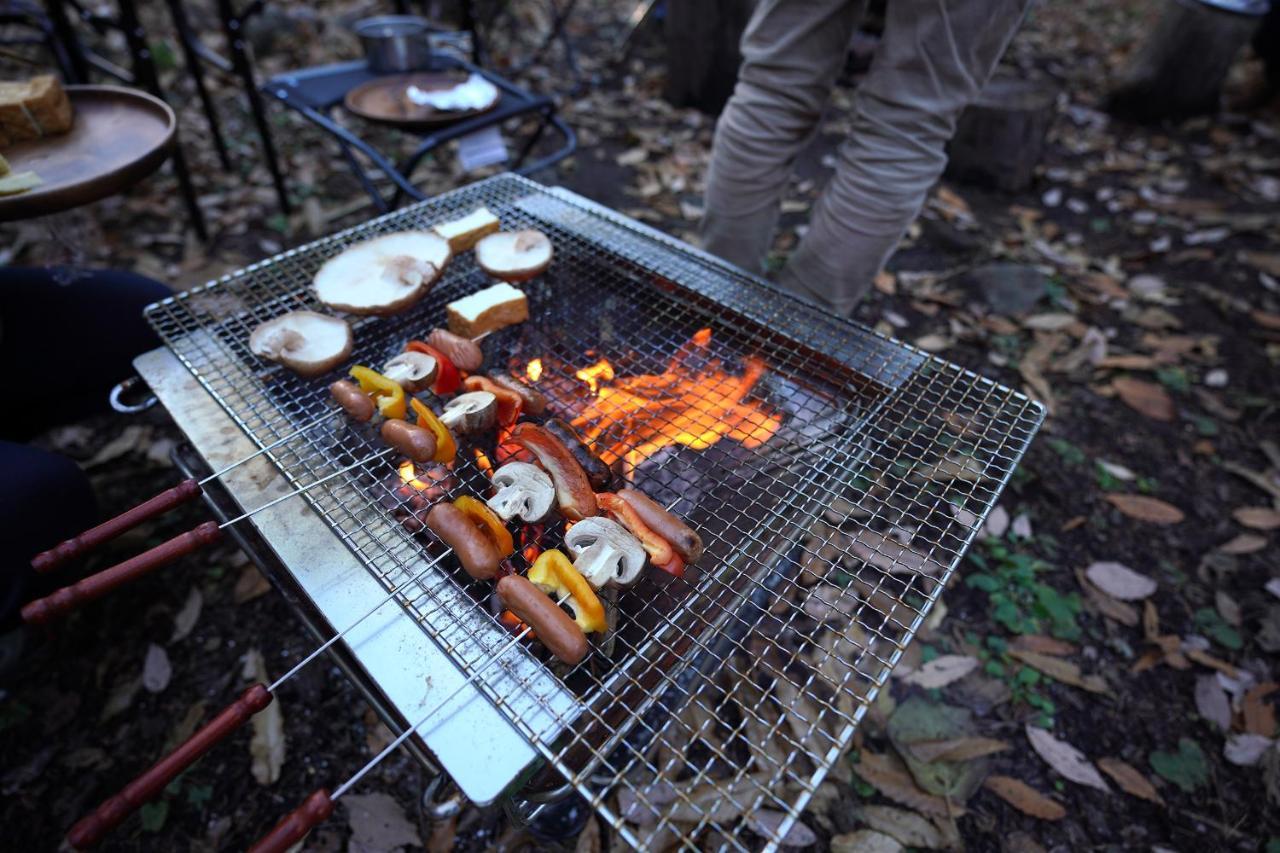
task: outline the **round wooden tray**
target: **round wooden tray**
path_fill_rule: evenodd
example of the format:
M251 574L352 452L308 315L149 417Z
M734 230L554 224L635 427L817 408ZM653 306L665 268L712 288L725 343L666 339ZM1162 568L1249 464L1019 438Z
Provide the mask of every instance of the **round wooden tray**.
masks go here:
M54 213L87 204L123 191L155 171L169 155L176 127L176 116L168 105L144 91L112 86L86 85L65 87L74 109L73 127L68 133L10 146L1 150L14 172L35 171L44 183L37 188L14 195L0 196L0 221L11 221Z
M429 106L413 104L406 95L407 87L414 85L423 90L440 90L450 88L466 79L465 75L461 76L440 72L414 72L380 77L352 89L345 96L344 105L349 111L367 120L408 130L425 130L453 123L488 111L501 101L501 91L497 92L493 101L485 107L452 111L439 111Z

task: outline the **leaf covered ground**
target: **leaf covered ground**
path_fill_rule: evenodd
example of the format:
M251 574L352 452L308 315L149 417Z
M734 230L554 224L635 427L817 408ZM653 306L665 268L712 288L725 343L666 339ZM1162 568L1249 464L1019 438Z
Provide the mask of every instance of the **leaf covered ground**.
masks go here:
M1042 400L1051 414L956 577L788 841L831 849L1280 849L1280 761L1275 712L1280 644L1280 247L1280 114L1274 106L1146 128L1113 121L1098 109L1107 85L1153 20L1154 3L1037 4L1003 62L1010 72L1056 81L1063 90L1034 187L1010 196L943 180L864 306L859 319ZM264 674L278 676L315 642L245 556L229 545L212 549L83 611L47 635L27 635L21 657L0 682L0 814L12 849L53 849L68 826ZM343 163L313 128L275 109L271 115L300 211L291 219L278 213L247 117L229 81L214 87L233 142L233 172L221 170L182 74L166 69L214 238L204 247L186 232L172 176L165 171L128 193L80 213L0 230L6 264L60 258L128 267L185 287L369 216ZM335 666L321 661L284 688L277 709L209 755L113 835L105 849L241 849L316 786L341 780L389 741L389 734ZM562 93L561 111L581 136L577 156L543 176L683 238L695 230L714 119L664 102L660 31L641 31L634 55L620 62L613 45L626 7L586 3L571 26L589 87L575 94L558 58L525 74L530 87ZM380 767L306 845L311 850L543 846L498 810L470 808L439 825L426 821L418 801L426 773L402 753ZM162 412L93 419L53 431L40 441L85 463L105 506L129 505L176 480L168 452L181 438ZM272 4L270 25L253 35L264 72L358 55L343 26L364 7L336 4L323 10ZM797 165L771 262L785 262L848 128L852 75L842 80L818 136ZM94 560L100 568L204 520L193 506L118 542ZM421 175L430 192L469 181L444 154ZM615 840L594 818L566 847L600 850ZM1247 53L1232 70L1232 92L1259 73ZM154 44L162 63L178 61L158 19Z

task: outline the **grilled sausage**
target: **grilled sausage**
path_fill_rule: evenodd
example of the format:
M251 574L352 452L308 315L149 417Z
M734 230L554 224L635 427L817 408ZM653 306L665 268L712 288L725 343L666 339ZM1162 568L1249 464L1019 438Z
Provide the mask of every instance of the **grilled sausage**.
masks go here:
M431 331L426 342L441 352L459 369L469 373L477 371L483 363L483 352L477 343L471 340L444 329L437 328Z
M557 604L523 576L513 574L502 577L497 584L497 591L502 604L533 629L539 640L557 658L570 665L576 665L584 659L589 650L589 644L584 633L578 626Z
M440 502L432 508L426 518L426 524L441 540L455 552L465 571L473 578L479 580L489 580L497 574L502 557L495 546L462 511L449 502Z
M368 422L373 416L376 410L373 400L353 383L345 380L337 380L329 386L331 394L341 407L355 420L359 422Z
M389 419L383 423L380 432L384 441L405 456L414 462L421 463L431 462L436 453L437 445L434 435L426 428L397 419Z
M543 425L550 433L562 442L585 472L592 488L598 491L606 490L613 477L612 471L595 453L590 450L571 426L563 420L553 418L545 421Z
M547 398L540 392L510 374L495 371L489 374L489 378L495 383L503 388L519 395L522 400L522 410L527 414L533 416L541 416L547 408Z
M641 492L630 488L624 488L617 493L619 497L631 505L641 520L656 533L672 545L688 565L695 563L703 553L704 545L698 533L682 520Z
M516 425L511 434L511 441L533 453L541 466L550 476L556 489L557 505L562 515L571 521L577 521L598 514L598 506L594 492L585 472L564 443L542 427L528 421Z

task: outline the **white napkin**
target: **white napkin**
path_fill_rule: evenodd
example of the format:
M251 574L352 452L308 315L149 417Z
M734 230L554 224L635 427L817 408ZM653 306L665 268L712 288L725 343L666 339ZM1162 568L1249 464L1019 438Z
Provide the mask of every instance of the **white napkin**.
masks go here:
M488 106L497 98L497 87L479 74L472 73L465 81L449 89L432 91L425 91L414 85L407 86L406 94L410 101L418 105L428 106L441 111L454 111L483 108Z

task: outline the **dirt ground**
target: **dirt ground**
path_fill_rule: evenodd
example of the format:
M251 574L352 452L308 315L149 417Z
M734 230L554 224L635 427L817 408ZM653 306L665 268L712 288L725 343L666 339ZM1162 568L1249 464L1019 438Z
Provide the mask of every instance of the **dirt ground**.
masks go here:
M922 632L836 772L803 816L812 849L1147 850L1280 850L1280 762L1275 713L1280 625L1280 381L1280 108L1273 104L1147 128L1112 120L1099 110L1107 87L1159 10L1152 2L1036 4L1002 64L1008 73L1057 83L1062 92L1034 186L1011 195L943 179L857 318L1043 401L1052 412L928 627ZM274 677L315 647L313 639L240 551L220 544L84 609L50 630L7 634L0 693L0 815L7 850L53 850L73 822L232 700L251 680L256 660ZM165 70L213 235L205 247L185 231L174 180L167 169L126 194L71 215L0 229L0 263L69 260L130 268L185 288L367 217L357 186L321 135L294 115L270 112L300 211L291 220L277 211L251 126L230 81L214 89L232 141L234 171L221 170L180 67ZM560 94L562 113L579 134L579 153L539 179L567 187L682 238L694 238L714 118L664 103L661 31L649 26L623 62L612 46L627 4L585 3L572 28L588 86L574 95L559 60L525 75L530 87ZM282 689L280 729L257 736L285 753L274 782L256 781L249 728L213 751L110 837L102 849L243 849L315 787L346 777L391 737L335 666L323 660ZM553 845L512 824L499 808L468 808L444 823L428 822L419 803L426 773L403 752L381 765L361 787L363 814L343 806L303 849L604 849L615 840L603 822ZM868 756L892 755L883 720L912 699L968 710L975 724L963 746L980 751L986 780L939 819L870 770ZM104 507L127 506L177 480L168 453L182 438L163 411L97 417L52 431L39 441L84 463ZM359 55L342 25L366 6L328 3L322 10L271 4L270 25L253 35L263 73ZM820 133L797 165L771 261L777 267L797 240L847 130L852 74L842 79ZM114 543L87 563L100 569L207 518L195 504ZM429 193L470 181L443 155L420 178ZM1261 71L1246 51L1233 69L1228 94L1244 92ZM172 59L176 45L156 19L154 43ZM937 662L952 661L965 670L952 679ZM48 226L76 239L51 241Z

